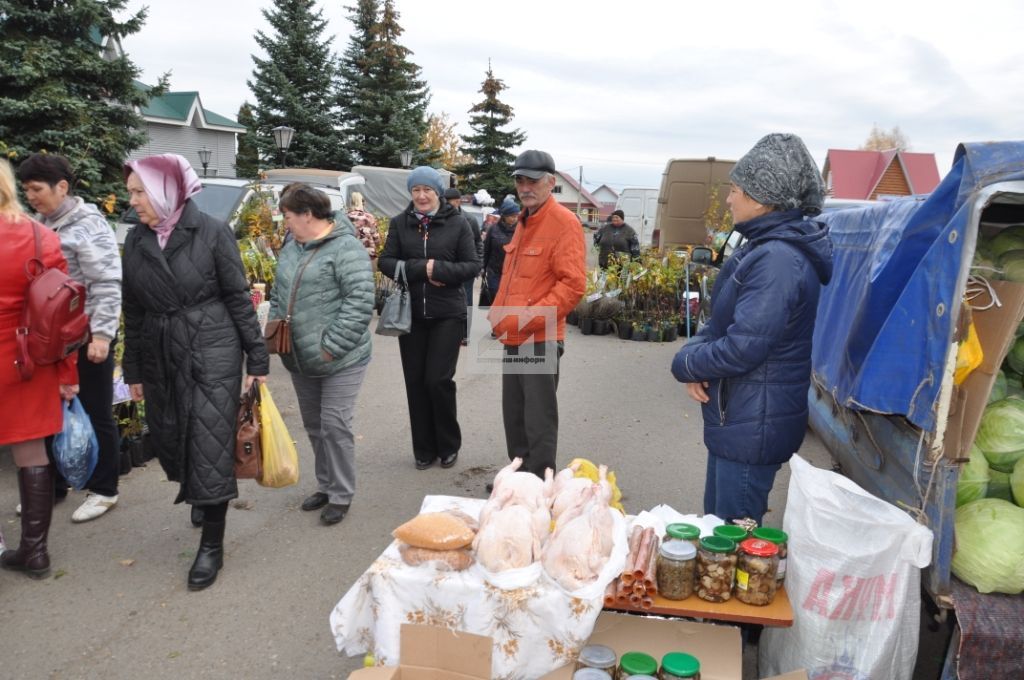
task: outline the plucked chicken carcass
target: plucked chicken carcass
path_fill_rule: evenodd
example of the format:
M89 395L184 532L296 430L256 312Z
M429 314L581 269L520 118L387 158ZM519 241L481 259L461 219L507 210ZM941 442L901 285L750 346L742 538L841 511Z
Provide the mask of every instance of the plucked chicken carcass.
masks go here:
M592 484L588 494L589 498L577 512L574 507L571 518L566 512L545 545L542 557L543 566L548 575L567 590L574 591L595 581L612 553L614 525L607 502L599 484Z
M472 544L478 562L491 572L499 572L528 566L538 559L541 553L542 540L537 531L534 513L524 505L507 502L513 493L509 488L500 497L505 503L489 512L487 518L481 517L480 528ZM544 532L545 536L548 529L545 525Z
M522 466L522 459L517 457L508 465L500 470L495 477L493 484L493 491L489 503L506 490L510 490L512 494L508 503L523 505L531 509L535 509L539 507L549 507L553 482L552 474L547 474L544 480L531 473L516 471Z
M603 465L599 466L599 481L595 483L584 477L574 477L579 468L579 464L575 464L562 470L554 478L552 493L552 506L551 515L556 524L564 523L581 512L585 504L591 501L596 493L606 504L610 502L612 495L612 488L607 479L607 466Z

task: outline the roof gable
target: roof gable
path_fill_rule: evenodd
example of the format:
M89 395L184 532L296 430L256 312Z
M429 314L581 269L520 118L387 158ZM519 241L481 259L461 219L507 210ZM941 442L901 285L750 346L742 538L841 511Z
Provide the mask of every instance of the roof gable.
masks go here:
M831 195L837 198L866 199L874 194L880 181L894 163L905 177L911 193L918 194L930 193L938 184L939 177L934 154L926 153L913 153L895 150L877 151L829 149L823 171L830 179Z
M588 202L595 207L602 205L591 193L584 188L580 186L578 182L570 175L563 171L556 171L561 178L575 190L579 193L583 200Z
M167 92L162 95L150 97L148 103L141 107L141 113L147 121L184 126L191 125L198 115L198 127L239 133L245 131L245 127L230 119L202 107L199 93L195 91ZM144 84L136 81L136 87L140 89L150 89Z

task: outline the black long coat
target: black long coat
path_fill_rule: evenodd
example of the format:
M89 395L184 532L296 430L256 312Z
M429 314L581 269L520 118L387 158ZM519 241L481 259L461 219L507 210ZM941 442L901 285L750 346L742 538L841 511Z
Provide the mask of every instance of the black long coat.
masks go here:
M125 320L124 380L128 384L142 383L144 389L146 421L161 464L170 479L181 484L176 501L200 505L221 503L238 496L233 469L233 453L242 378L243 349L247 355L247 374L266 375L269 369L269 357L258 324L235 238L227 225L199 211L189 200L163 252L159 247L155 233L143 224L134 228L126 239L123 257L123 305Z

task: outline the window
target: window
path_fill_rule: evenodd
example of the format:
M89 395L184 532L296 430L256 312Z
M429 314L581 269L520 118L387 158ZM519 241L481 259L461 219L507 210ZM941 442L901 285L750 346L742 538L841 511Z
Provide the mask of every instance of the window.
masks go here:
M552 193L558 194L562 193L562 186L560 185L555 185L552 189Z

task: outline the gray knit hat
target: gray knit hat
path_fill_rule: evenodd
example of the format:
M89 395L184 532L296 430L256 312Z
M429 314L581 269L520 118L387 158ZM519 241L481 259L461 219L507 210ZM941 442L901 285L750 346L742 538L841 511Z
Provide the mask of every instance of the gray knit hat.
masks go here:
M419 185L428 187L434 191L440 199L444 195L444 189L440 175L435 168L427 166L418 166L411 171L407 179L407 190L411 192L413 187Z
M816 164L801 139L794 134L772 133L761 138L748 153L741 158L730 173L731 180L758 203L784 210L800 209L805 215L816 215L821 212L824 198L824 183Z

